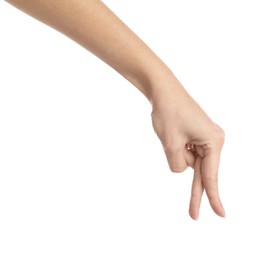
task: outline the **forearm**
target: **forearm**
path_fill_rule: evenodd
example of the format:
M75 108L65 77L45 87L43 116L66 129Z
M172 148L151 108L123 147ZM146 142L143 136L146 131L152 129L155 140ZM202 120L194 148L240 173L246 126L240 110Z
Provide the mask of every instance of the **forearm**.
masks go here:
M6 0L11 4L39 20L61 32L81 45L101 59L117 71L139 89L152 102L153 95L155 95L154 91L158 92L160 91L152 88L160 88L153 82L160 82L160 80L171 73L167 67L151 50L142 40L138 37L115 15L99 0L72 0L68 1L60 0L56 1L52 0Z

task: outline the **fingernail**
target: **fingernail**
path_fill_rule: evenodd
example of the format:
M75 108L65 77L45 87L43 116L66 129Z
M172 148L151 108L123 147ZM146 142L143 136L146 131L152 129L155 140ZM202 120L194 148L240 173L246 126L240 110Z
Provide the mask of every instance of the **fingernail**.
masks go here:
M226 214L224 208L222 208L222 217L225 218L226 218Z

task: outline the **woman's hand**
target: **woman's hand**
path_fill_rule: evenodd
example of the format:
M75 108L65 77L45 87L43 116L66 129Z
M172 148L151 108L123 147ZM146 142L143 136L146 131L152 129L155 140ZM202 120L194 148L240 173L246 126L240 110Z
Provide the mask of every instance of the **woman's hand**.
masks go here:
M74 0L70 1L60 0L56 1L50 0L5 0L11 4L69 37L104 61L128 80L144 94L153 105L152 119L154 128L163 145L171 170L175 172L182 172L189 166L194 167L194 177L190 207L190 214L192 218L197 219L203 190L205 189L214 212L221 216L225 215L219 198L218 191L217 177L220 153L224 140L224 133L217 125L213 123L198 105L191 98L167 67L151 49L131 30L100 0ZM185 148L194 147L189 151Z
M224 142L224 133L222 129L212 121L200 107L188 94L176 79L165 80L162 90L155 97L152 101L153 106L152 117L152 121L154 129L161 142L167 158L169 166L172 172L183 172L189 166L194 167L194 176L192 188L189 213L194 220L198 219L201 199L204 189L205 189L211 206L215 213L221 217L225 217L225 212L219 197L218 186L218 170L221 150ZM164 94L164 89L168 90Z

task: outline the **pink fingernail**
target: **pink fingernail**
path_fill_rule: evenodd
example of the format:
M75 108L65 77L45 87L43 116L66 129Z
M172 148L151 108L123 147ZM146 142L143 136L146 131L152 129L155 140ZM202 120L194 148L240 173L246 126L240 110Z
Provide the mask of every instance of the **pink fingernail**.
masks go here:
M222 208L223 213L222 211L222 217L225 218L226 218L226 214L224 208Z

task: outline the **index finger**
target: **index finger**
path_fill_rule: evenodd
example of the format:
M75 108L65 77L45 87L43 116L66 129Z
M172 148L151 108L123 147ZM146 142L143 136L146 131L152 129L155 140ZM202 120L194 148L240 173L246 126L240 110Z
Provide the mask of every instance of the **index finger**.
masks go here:
M205 153L203 158L202 161L201 167L203 184L211 206L214 212L218 215L222 217L225 217L225 211L222 205L219 194L218 183L218 171L220 158L221 148L216 147L214 148L210 148L205 150Z

